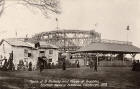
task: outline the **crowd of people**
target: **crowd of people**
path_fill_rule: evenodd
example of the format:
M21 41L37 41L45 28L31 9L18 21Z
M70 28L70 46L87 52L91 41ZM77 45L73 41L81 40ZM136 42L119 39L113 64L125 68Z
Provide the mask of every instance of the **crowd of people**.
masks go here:
M50 63L46 57L44 56L40 57L38 57L38 62L37 66L39 67L41 73L43 70L44 69L49 69L54 68L54 63Z
M53 68L54 64L46 61L45 62L46 58L47 57L38 57L38 66L41 73L43 70L44 69L46 69L46 65L47 65L47 69L49 69ZM11 56L13 56L11 52L10 55L9 59L8 61L5 57L3 60L5 61L3 66L0 68L3 70L14 70L14 66L12 60L13 62L13 57ZM98 71L98 63L96 59L94 58L90 58L88 62L89 69L90 68L95 70L93 71ZM140 61L138 60L133 60L132 67L132 71L140 71ZM61 66L62 70L66 70L67 63L66 62L66 57L63 57L61 60ZM28 66L28 70L31 71L33 70L32 65L33 67L32 62L29 62ZM80 63L78 59L75 61L76 68L80 68ZM25 63L20 63L23 64Z
M51 63L47 61L47 58L42 56L43 57L38 57L38 65L41 73L44 69L49 69L54 68L54 63ZM61 62L61 64L62 70L66 70L66 57L62 57Z

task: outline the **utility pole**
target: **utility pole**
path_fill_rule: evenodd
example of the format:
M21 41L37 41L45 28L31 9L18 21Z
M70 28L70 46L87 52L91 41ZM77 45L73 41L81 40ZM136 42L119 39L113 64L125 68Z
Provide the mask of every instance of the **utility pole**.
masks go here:
M92 37L91 35L92 38L90 39L92 39L91 42L95 42L96 35L95 37L95 34L97 33L95 33L98 23L95 23L92 31L91 32Z
M64 29L64 54L66 52L66 48L65 50L66 44L66 39L65 35L66 37L65 31Z

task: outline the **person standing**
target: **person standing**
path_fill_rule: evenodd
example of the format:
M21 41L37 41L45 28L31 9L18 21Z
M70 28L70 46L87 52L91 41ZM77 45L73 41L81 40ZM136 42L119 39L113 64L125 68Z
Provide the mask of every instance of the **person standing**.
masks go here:
M97 60L95 60L94 65L94 71L98 72L97 71L97 69L98 65Z
M3 61L4 59L4 64L2 68L4 71L7 70L7 60L5 56L4 58Z
M44 68L44 64L43 59L42 57L38 57L39 64L40 72L42 72Z
M7 65L9 71L10 69L11 71L15 70L14 64L13 61L13 51L10 53L9 54L8 67Z
M90 69L94 69L93 68L94 63L92 58L90 58L89 61L89 65Z
M132 67L132 71L136 71L136 62L137 61L133 60Z
M54 62L52 62L52 69L54 69L55 65L54 67Z
M80 66L78 58L76 61L76 67L79 68Z
M32 62L29 62L29 69L27 70L32 71Z
M65 57L63 57L62 63L63 61L62 65L62 69L65 70L66 70L66 64Z

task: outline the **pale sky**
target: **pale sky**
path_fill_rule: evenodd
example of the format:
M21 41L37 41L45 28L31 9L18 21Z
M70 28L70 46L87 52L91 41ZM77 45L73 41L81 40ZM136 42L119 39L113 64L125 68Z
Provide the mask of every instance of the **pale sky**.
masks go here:
M58 17L59 21L59 27L63 29L90 30L95 28L93 25L97 23L96 31L101 33L103 39L126 41L127 39L126 32L126 26L129 25L131 30L129 31L128 36L129 41L132 41L134 45L140 47L140 0L61 0L61 4L62 12L60 15L51 15L50 18L45 18L40 11L35 8L28 8L22 5L18 4L17 5L15 0L6 2L6 6L8 6L5 10L3 14L0 18L0 32L3 31L7 31L6 33L0 34L0 38L11 37L15 37L15 33L17 30L18 34L18 37L25 37L26 34L33 35L36 33L44 31L48 31L55 30L56 26L55 18Z

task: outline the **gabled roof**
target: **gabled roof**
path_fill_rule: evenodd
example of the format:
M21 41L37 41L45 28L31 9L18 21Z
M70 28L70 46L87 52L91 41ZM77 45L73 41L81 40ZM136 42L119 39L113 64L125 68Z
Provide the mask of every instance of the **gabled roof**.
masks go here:
M22 40L17 39L13 38L9 38L7 39L3 39L0 44L4 41L5 41L12 46L21 47L35 48L30 44L31 43L25 42Z
M44 41L37 42L39 43L39 48L52 49L58 49L58 47L52 44L50 44Z
M96 42L92 43L91 44L81 48L75 52L107 52L110 53L108 52L114 53L112 52L117 53L140 53L140 48L137 47L131 44L124 44L110 43Z

